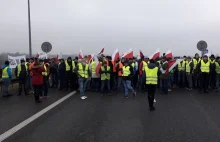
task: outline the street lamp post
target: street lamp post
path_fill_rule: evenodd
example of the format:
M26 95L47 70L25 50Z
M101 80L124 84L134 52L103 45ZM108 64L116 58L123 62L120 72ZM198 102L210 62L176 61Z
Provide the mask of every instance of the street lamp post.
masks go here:
M32 55L32 48L31 35L31 25L30 12L30 1L28 0L28 18L29 32L29 56L31 59Z

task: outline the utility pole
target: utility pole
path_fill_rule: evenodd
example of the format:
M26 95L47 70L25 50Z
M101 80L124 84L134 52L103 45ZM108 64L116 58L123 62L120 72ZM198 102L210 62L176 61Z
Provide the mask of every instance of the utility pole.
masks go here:
M30 10L30 0L28 0L28 18L29 32L29 56L31 59L32 55L32 43L31 40L32 42L31 37L31 23Z

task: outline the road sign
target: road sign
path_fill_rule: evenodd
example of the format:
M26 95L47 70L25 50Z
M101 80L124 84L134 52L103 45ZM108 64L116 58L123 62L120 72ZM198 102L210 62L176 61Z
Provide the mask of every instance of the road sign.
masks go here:
M52 49L52 45L48 42L44 42L41 46L42 51L46 53L49 53Z
M202 40L198 42L197 44L197 48L199 51L203 51L206 50L208 45L207 44L205 41Z

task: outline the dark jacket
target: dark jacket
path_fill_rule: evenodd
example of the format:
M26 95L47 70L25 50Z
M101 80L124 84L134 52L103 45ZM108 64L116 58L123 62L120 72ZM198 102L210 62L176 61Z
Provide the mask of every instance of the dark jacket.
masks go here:
M163 64L161 61L161 67L163 70L167 70L169 68L168 63L169 62L164 62ZM160 79L169 79L169 72L167 73L161 73L160 75Z
M25 65L21 65L21 71L19 75L18 72L18 67L16 67L15 72L15 76L20 79L25 79L27 77L28 71L26 70L26 66Z

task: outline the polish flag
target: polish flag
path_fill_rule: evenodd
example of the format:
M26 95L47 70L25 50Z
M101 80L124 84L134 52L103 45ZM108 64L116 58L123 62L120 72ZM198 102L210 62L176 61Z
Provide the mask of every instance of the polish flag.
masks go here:
M153 53L150 57L150 59L154 59L154 60L160 57L160 50L158 49L157 48L156 52Z
M140 57L141 59L144 55L142 51L140 49Z
M55 62L58 63L59 59L59 55L57 55L55 59Z
M126 51L122 57L126 58L130 59L128 58L133 58L133 50L130 48L127 52Z
M165 53L166 58L170 58L173 59L173 56L171 50L169 49L166 53L166 55Z
M168 61L168 63L169 73L172 69L173 70L174 67L178 65L178 63L179 63L184 59L179 59L175 60L172 60Z
M40 54L38 52L35 57L35 58L39 58Z
M84 57L82 52L80 48L80 51L78 55L78 59L83 59Z
M93 59L94 55L93 53L92 55L88 55L87 58L86 62L89 63L91 63L89 62Z
M60 52L58 56L58 59L62 59L63 57L62 56L62 52Z
M104 53L104 48L102 48L102 50L97 54L100 55Z
M119 58L119 52L117 48L112 55L112 61L116 62L115 61Z

